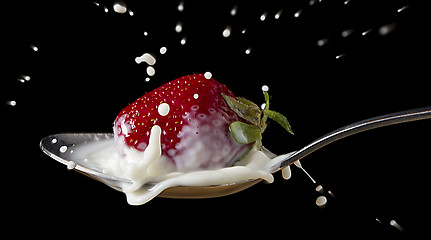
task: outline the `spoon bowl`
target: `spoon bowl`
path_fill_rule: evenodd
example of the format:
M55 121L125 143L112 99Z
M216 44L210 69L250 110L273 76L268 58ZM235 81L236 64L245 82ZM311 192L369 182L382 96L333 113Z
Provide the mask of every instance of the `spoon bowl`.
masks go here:
M70 134L57 134L46 137L41 140L40 145L43 152L55 160L66 165L69 169L73 169L107 185L118 191L122 191L122 186L133 184L131 180L122 178L104 173L102 169L99 169L93 162L83 159L73 158L74 148L78 146L96 141L110 140L114 137L112 133L72 133ZM298 151L275 158L270 162L271 166L266 169L270 172L274 173L301 159L311 153L331 143L351 135L376 128L407 122L431 118L431 107L416 109L393 113L372 118L357 122L335 130L317 139ZM252 179L246 181L230 183L231 184L203 186L179 186L167 188L157 196L169 198L208 198L225 196L242 191L262 181L262 179ZM155 183L147 183L146 185L155 185Z

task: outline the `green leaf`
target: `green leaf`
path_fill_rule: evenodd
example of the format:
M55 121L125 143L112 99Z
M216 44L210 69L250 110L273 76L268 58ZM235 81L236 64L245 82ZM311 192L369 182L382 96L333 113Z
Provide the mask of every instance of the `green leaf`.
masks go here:
M269 108L269 95L267 91L264 91L263 94L264 94L265 102L265 109L268 110Z
M240 143L241 144L247 144L258 141L260 142L262 138L261 132L259 128L257 126L238 121L234 122L232 122L229 128L232 135L236 142Z
M255 125L259 126L261 117L261 110L253 103L247 100L243 99L241 99L241 101L235 99L229 96L222 94L222 96L228 105L238 116Z
M278 123L283 127L290 133L293 135L295 135L294 134L288 121L287 118L280 113L271 110L265 109L263 111L264 115L268 116L270 118Z

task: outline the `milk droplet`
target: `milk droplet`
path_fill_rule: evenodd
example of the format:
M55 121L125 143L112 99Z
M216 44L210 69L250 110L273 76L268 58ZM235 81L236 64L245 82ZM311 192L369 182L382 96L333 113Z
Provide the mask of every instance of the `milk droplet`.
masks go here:
M198 95L197 93L193 95L194 100L195 99L198 99L199 97L199 93Z
M387 24L380 27L378 31L380 35L384 36L390 33L395 29L396 25L395 23L389 23L391 24Z
M247 48L245 51L245 55L246 53L247 55L251 53L251 48Z
M74 169L76 167L76 163L73 161L68 161L67 164L67 169L70 170Z
M52 145L53 144L57 143L57 139L55 138L54 137L51 141Z
M321 47L328 43L329 41L329 39L328 38L324 38L317 41L317 46Z
M150 65L154 65L156 62L156 61L155 57L148 53L144 53L142 56L138 57L135 58L135 62L138 64L142 63L140 62L145 62Z
M181 45L185 45L186 41L186 37L183 37L180 42Z
M180 1L178 6L177 9L179 12L185 11L184 10L184 1Z
M170 107L169 104L165 103L161 103L158 107L158 112L161 116L165 116L168 115L169 111L170 111Z
M291 172L290 166L288 166L282 169L282 177L287 180L291 178L292 175ZM263 107L262 109L264 109Z
M345 56L345 54L340 54L338 55L334 58L339 59Z
M262 87L262 91L266 92L269 91L269 87L267 85L263 85Z
M341 35L344 39L345 38L351 35L354 31L353 29L347 29L343 31L342 31Z
M320 196L318 197L317 197L316 201L316 205L321 208L325 207L327 203L327 198L324 196Z
M37 46L33 45L30 45L30 49L31 47L33 51L37 52L39 50Z
M409 7L409 5L406 5L402 7L398 9L397 10L398 14L399 13L403 11Z
M61 146L59 150L61 153L65 153L67 150L67 146Z
M279 19L283 11L283 9L280 9L275 15L274 17L277 21Z
M155 70L152 66L148 66L146 70L148 75L150 76L154 76L155 72Z
M178 34L179 33L181 32L183 28L182 27L182 22L178 22L175 28L175 30Z
M302 9L299 9L296 13L295 11L294 17L297 18L302 14Z
M295 166L296 166L302 170L309 178L313 183L317 183L316 182L311 176L302 166L302 165L299 160L298 160L294 162Z
M318 185L315 189L316 191L322 194L324 192L323 189L322 185Z
M225 37L226 38L230 36L231 32L231 26L227 26L224 30L222 34L224 38Z
M167 48L165 47L161 47L160 49L160 53L163 54L165 54L167 52Z
M395 220L391 220L389 224L394 227L398 229L398 230L402 232L404 230Z
M118 1L114 3L113 8L115 12L122 14L126 12L127 11L127 7L125 3L120 1Z
M364 36L371 32L372 30L373 29L369 29L361 33L362 36Z
M212 78L212 73L210 72L205 72L204 75L205 78L208 79Z
M261 21L265 21L267 16L268 12L264 12L260 17L260 19Z
M14 100L10 100L12 101L7 101L6 104L12 106L16 106L17 102Z
M231 10L230 14L232 15L230 16L235 16L237 12L238 7L236 4Z

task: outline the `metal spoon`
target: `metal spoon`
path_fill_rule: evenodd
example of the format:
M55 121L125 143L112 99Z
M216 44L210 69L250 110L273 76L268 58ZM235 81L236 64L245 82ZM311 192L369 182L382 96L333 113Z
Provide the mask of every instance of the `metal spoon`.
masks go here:
M414 109L393 113L372 118L357 122L335 130L317 139L301 149L286 155L286 158L271 163L272 165L267 169L271 172L274 173L315 151L333 142L351 135L376 128L407 122L431 118L431 107L423 107L425 108ZM132 184L131 180L121 178L103 173L102 170L85 161L71 161L71 150L67 151L68 148L72 148L79 144L85 144L90 142L113 138L113 134L107 133L74 133L72 134L59 134L46 137L41 140L40 145L42 151L52 158L74 169L117 190L121 191L121 187L125 184ZM168 188L159 195L160 197L175 198L205 198L226 196L246 189L258 183L262 179L256 179L245 181L222 185L218 185L198 187L182 186ZM151 185L155 183L147 183Z

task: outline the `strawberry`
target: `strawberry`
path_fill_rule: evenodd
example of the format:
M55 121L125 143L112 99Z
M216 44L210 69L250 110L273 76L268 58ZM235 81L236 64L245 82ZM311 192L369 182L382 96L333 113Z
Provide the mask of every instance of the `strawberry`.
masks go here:
M168 157L176 166L178 171L185 172L202 169L216 169L232 165L236 161L243 155L250 150L254 142L261 148L261 134L266 126L265 122L268 117L272 118L283 125L283 121L287 122L284 116L267 109L261 110L253 102L240 98L236 98L232 92L224 85L211 78L207 80L202 73L182 77L167 83L141 97L122 110L114 122L114 134L119 151L122 152L122 147L131 147L143 152L148 145L151 128L155 125L159 125L162 131L161 140L162 156ZM265 98L269 107L269 98L266 92ZM288 123L284 125L286 129L290 129Z
M114 123L114 134L116 138L124 138L124 144L143 152L148 144L151 128L155 125L160 126L162 130L161 141L162 155L169 157L175 164L178 170L185 172L200 169L214 169L224 167L232 163L250 149L249 145L240 144L235 141L229 132L229 126L232 122L239 121L239 117L231 110L223 99L222 94L235 98L232 92L224 85L213 79L206 79L203 74L196 74L182 77L167 83L141 97L121 111ZM159 110L160 106L164 109L161 115ZM167 105L169 109L165 116Z

